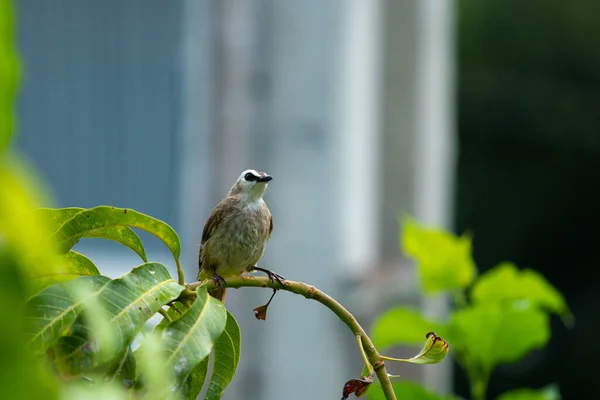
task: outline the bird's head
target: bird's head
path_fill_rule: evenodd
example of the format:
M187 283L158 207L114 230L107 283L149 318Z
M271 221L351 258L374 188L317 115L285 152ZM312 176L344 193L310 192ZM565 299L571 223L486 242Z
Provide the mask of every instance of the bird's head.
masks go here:
M230 195L241 195L248 198L250 200L258 200L262 197L268 185L268 182L274 178L263 172L259 172L253 169L249 169L242 172L236 182L230 190Z

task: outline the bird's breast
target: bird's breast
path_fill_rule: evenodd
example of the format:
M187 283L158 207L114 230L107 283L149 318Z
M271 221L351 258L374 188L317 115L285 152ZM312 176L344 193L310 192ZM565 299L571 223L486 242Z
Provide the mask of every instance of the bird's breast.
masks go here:
M203 255L207 262L216 266L219 274L223 276L239 274L251 265L255 265L262 256L269 234L270 214L266 206L251 206L234 208L224 219L218 228L204 245Z

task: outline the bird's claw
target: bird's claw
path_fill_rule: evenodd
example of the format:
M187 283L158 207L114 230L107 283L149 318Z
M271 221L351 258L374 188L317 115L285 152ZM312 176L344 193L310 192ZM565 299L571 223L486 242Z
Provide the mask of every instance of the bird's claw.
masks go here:
M220 289L224 289L226 282L223 277L215 273L213 273L213 279Z
M287 280L282 276L281 275L269 270L262 268L258 267L254 267L254 270L260 271L266 273L268 277L271 282L277 281L282 287L285 287L283 281Z

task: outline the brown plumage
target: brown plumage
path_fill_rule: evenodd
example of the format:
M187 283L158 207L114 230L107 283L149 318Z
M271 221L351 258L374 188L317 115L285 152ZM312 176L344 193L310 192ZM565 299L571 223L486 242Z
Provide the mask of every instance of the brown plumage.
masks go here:
M198 280L213 279L223 285L226 277L237 276L257 270L266 272L270 278L280 280L281 276L256 266L263 254L267 242L271 235L273 228L273 221L271 213L262 197L267 187L268 182L272 179L269 175L253 170L246 170L240 176L227 195L212 211L204 227L199 252L199 269ZM211 292L211 295L224 301L225 297L225 289L221 288Z

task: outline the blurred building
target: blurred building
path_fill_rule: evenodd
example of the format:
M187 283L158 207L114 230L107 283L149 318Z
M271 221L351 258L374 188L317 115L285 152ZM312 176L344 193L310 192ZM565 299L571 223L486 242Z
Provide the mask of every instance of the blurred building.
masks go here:
M53 189L58 206L92 207L101 203L133 208L169 222L181 235L186 275L191 282L196 274L198 244L205 219L242 170L250 167L270 172L275 178L266 196L275 218L275 232L261 264L291 279L310 282L338 298L367 326L382 307L401 301L421 304L411 268L398 251L398 211L405 211L430 224L449 226L452 219L454 170L453 17L452 2L439 0L405 1L337 0L159 1L17 0L19 44L24 66L24 84L19 102L20 130L19 146L37 165ZM251 309L267 299L269 292L240 289L227 298L242 327L243 349L238 374L225 399L338 399L345 381L360 374L362 364L353 338L332 314L312 302L282 292L277 296L266 322L256 322ZM90 240L81 244L104 271L114 276L141 262L119 246ZM391 366L393 373L422 380L433 389L450 391L450 362L437 366ZM160 243L144 235L150 258L173 265ZM422 304L431 313L445 313L444 299Z

